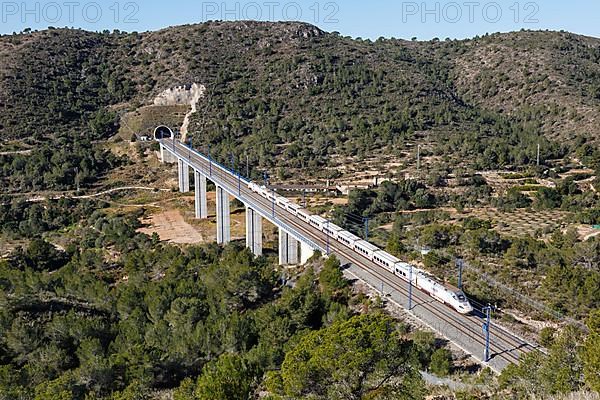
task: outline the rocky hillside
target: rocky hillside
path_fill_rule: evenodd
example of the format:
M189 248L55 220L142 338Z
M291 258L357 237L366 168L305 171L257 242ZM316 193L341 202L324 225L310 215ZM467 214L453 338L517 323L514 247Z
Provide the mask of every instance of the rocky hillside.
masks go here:
M600 128L595 116L600 107L600 40L557 32L515 32L462 41L409 42L400 40L363 41L347 38L300 23L214 22L205 24L175 27L148 33L93 33L76 30L52 30L0 37L0 133L3 137L41 140L61 131L101 139L93 120L104 120L108 109L124 112L152 103L154 97L168 88L197 82L207 89L188 128L197 146L212 142L217 156L233 151L251 151L264 165L277 154L299 167L322 164L328 155L359 156L384 146L400 152L408 141L424 139L440 143L438 151L456 154L463 158L491 151L492 164L528 164L531 147L542 141L548 156L571 150L552 143L574 143L578 137L599 140Z
M600 126L596 117L600 106L600 40L566 33L548 32L520 32L507 34L498 34L471 41L465 42L465 50L453 58L453 79L461 96L468 102L526 120L532 118L540 118L543 122L543 131L551 137L571 138L578 133L592 134L596 138L600 137Z

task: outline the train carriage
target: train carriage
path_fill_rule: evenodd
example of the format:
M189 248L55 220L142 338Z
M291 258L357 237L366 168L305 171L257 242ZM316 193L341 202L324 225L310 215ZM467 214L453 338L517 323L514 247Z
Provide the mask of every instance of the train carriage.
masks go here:
M298 205L291 202L290 201L287 205L287 211L294 215L297 215L298 211L302 209L302 207Z
M399 276L405 280L408 281L412 274L412 278L414 282L415 276L415 272L416 274L419 270L407 263L403 262L399 262L394 265L395 273L395 274Z
M287 210L287 207L289 203L290 205L290 200L282 196L277 196L277 198L276 202L281 209Z
M384 268L393 273L394 273L395 265L401 261L392 255L386 252L382 251L374 252L373 258L373 262L378 265Z
M378 251L382 251L378 247L366 241L362 240L360 240L354 244L354 250L366 257L370 260L373 260L373 255Z
M264 186L259 187L259 188L257 193L261 195L263 197L267 199L269 199L270 191Z
M314 227L322 231L328 222L326 219L318 215L312 215L309 219L309 223Z
M302 209L298 209L296 215L297 217L305 222L309 222L311 216L307 210L300 208Z
M260 189L260 186L258 184L251 182L248 185L248 187L252 192L259 193Z
M337 240L341 243L347 247L351 249L354 249L355 243L361 240L359 237L347 231L341 231L339 232L338 233Z
M332 223L326 223L323 228L323 232L331 237L337 241L339 233L343 231L344 230L340 227Z

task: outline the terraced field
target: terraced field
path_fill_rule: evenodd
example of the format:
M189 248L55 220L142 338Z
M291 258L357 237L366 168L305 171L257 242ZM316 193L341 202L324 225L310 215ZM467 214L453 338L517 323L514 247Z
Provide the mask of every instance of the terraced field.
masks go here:
M530 235L534 237L537 232L548 233L560 228L564 228L568 227L571 213L567 212L553 210L535 211L524 209L511 212L503 212L495 209L487 208L482 209L473 209L472 214L480 219L492 221L496 230L501 233L516 236Z

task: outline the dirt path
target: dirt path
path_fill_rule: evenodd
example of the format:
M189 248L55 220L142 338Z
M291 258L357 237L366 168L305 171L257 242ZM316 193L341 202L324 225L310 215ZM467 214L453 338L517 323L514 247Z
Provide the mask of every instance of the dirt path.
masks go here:
M33 194L22 193L18 196L29 196L25 201L31 203L42 202L49 200L58 200L63 198L78 199L89 199L121 191L137 190L138 191L147 191L170 192L172 189L151 187L131 186L124 187L120 187L107 190L97 193L86 195L75 195L72 191L66 192L54 192L55 194L33 196ZM1 203L0 205L8 205L11 203Z
M101 192L89 195L76 196L72 196L73 199L87 199L113 193L115 192L129 190L155 191L159 191L168 192L172 190L168 189L163 189L151 187L127 186L129 187L123 187L115 188Z
M583 241L586 241L594 237L599 236L600 236L600 231L597 231L596 229L596 231L589 234L585 236L584 235Z
M32 150L30 149L26 150L24 150L10 151L0 152L0 156L13 155L27 155L31 154Z
M196 244L204 242L202 234L184 220L183 216L179 210L169 210L157 213L146 219L142 220L143 224L150 225L147 227L138 229L139 232L149 235L157 233L161 240L177 244Z

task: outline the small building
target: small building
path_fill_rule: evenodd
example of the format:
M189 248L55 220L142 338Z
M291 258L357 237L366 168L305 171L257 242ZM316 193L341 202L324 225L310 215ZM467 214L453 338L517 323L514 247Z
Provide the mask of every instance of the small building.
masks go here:
M142 142L149 142L153 140L153 136L147 133L136 133L133 135L135 137L135 141ZM133 141L133 136L132 138Z

